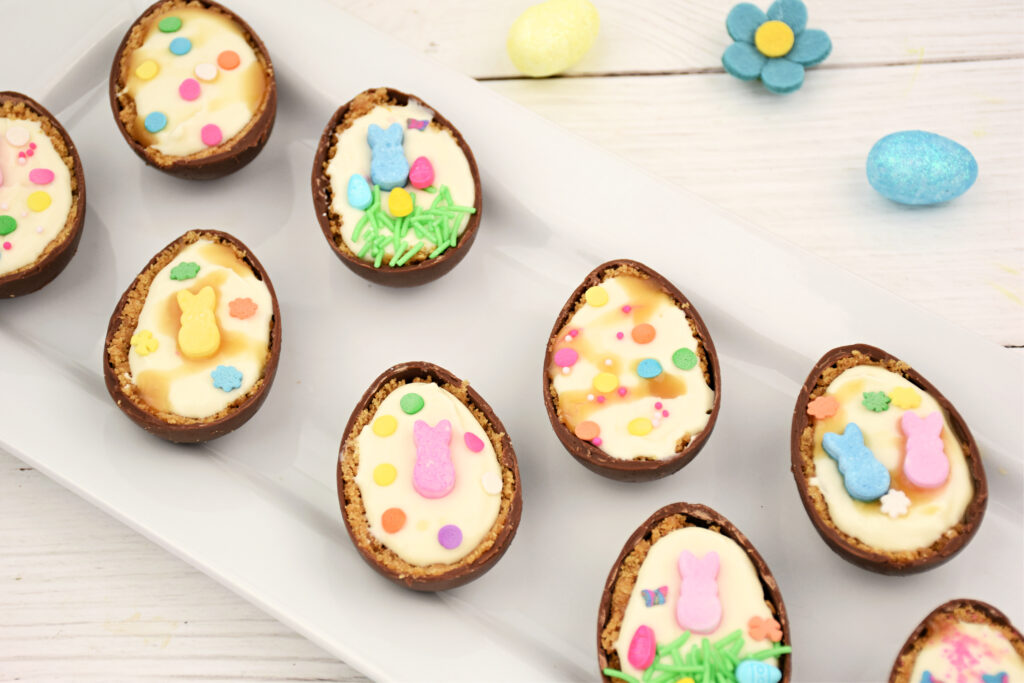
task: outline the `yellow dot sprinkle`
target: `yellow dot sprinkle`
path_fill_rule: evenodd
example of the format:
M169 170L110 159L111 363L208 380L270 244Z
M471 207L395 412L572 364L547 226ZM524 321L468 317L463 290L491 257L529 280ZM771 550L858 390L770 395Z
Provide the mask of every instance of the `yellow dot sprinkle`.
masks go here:
M413 207L413 201L411 195L404 189L399 186L391 190L388 199L388 208L391 214L396 217L404 217L412 213Z
M694 679L690 677L686 677L679 680L675 682L677 683L695 683Z
M593 379L593 385L596 390L603 393L607 393L613 391L618 387L619 383L617 376L615 374L606 372L601 372Z
M428 527L428 522L425 520L420 520L417 524L416 526L417 530L422 531L426 531Z
M773 58L785 56L792 48L796 39L792 30L785 22L774 20L766 22L759 27L755 34L755 44L758 50L767 57Z
M378 465L374 470L373 473L374 482L381 487L391 485L395 480L397 475L397 470L393 465L386 463Z
M43 191L36 191L28 196L27 203L29 209L36 212L41 212L50 206L51 202L51 198L49 194Z
M139 79L146 80L150 80L156 76L159 70L158 64L152 60L146 60L137 67L135 74Z
M913 387L900 387L893 388L889 393L893 405L902 409L917 409L921 404L921 395Z
M373 424L373 431L377 436L386 437L391 435L396 431L398 423L396 418L391 415L383 415L375 420Z
M599 307L603 306L607 303L609 298L606 290L600 286L594 286L586 290L585 297L587 303L592 306Z
M637 436L644 436L651 432L652 428L652 424L651 420L645 417L640 417L630 421L627 428L630 434Z

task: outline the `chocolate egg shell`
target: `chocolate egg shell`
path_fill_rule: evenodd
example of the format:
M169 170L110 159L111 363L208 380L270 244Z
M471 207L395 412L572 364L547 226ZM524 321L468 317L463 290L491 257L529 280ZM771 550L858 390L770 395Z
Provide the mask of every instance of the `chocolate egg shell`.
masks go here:
M427 362L408 362L391 367L374 380L356 405L346 426L340 448L337 472L337 484L342 517L353 542L364 560L380 574L400 585L418 591L439 591L457 587L475 579L490 569L506 551L518 528L522 510L522 492L516 456L505 428L493 410L469 384L445 369ZM369 423L381 401L399 386L417 381L434 382L457 397L470 411L485 430L495 450L502 473L503 487L498 515L490 535L467 556L452 565L434 564L423 567L410 564L380 542L370 533L361 491L354 479L358 468L356 439L363 427Z
M62 156L70 171L72 196L71 209L63 229L34 262L0 277L0 298L10 298L34 292L52 281L67 266L77 249L81 237L86 209L86 189L81 160L72 139L56 118L40 104L27 96L13 91L0 92L0 116L38 120L51 137L59 139L65 149L60 151L57 140L53 140L55 147Z
M951 402L917 371L884 350L864 344L855 344L831 349L813 367L799 393L794 410L791 433L791 467L802 502L816 530L830 548L845 559L863 568L883 574L909 574L926 570L948 561L968 543L979 527L987 504L987 483L978 448L971 433L962 417ZM823 393L830 383L846 368L864 364L877 365L902 376L934 398L947 416L947 422L963 450L975 492L952 536L946 534L930 546L911 553L892 553L880 551L838 529L829 517L826 503L820 490L810 485L808 480L816 474L813 456L813 427L807 412L808 403Z
M710 334L696 309L670 281L649 267L636 261L621 259L603 263L590 272L565 303L554 324L546 345L543 372L543 394L548 418L558 438L569 453L579 462L590 470L607 477L622 481L638 482L654 480L673 474L691 461L705 445L717 421L721 398L721 385L719 361ZM649 279L684 311L698 342L698 357L706 381L714 393L712 408L706 425L700 432L692 436L683 448L670 457L659 460L646 458L627 460L612 457L588 441L580 439L561 419L548 369L552 363L557 336L583 301L585 293L590 287L598 285L614 274L633 271Z
M109 321L104 348L103 364L104 378L108 392L117 405L130 419L148 432L172 442L183 443L205 442L224 435L240 427L252 417L266 398L275 376L281 349L281 315L275 291L266 270L248 247L228 233L211 230L189 231L172 242L154 256L120 298ZM131 337L142 305L131 302L146 299L152 279L183 249L200 239L206 239L230 246L251 269L254 275L267 286L273 306L268 357L261 378L251 390L219 413L206 418L192 418L159 411L148 405L134 389L134 384L123 385L117 377L126 370Z
M788 616L779 587L765 561L750 541L728 520L716 511L703 505L679 502L665 506L654 513L629 537L612 567L605 584L600 603L597 622L597 643L598 667L604 681L613 683L614 679L602 674L606 668L622 669L618 655L611 643L615 642L624 612L641 566L654 542L671 531L690 526L702 527L716 532L734 541L747 555L756 570L769 608L780 627L782 635L779 645L792 645ZM783 683L791 679L792 655L784 654L778 658Z
M948 623L950 620L980 623L987 623L1001 632L1012 644L1018 655L1024 659L1024 638L1011 622L1008 617L992 605L981 601L969 599L954 599L941 605L931 612L925 618L910 635L895 659L889 678L889 683L920 683L910 679L920 649L933 629L939 630L944 622Z
M416 96L390 88L377 88L367 90L340 107L329 120L320 139L313 163L311 185L315 212L324 236L339 259L356 274L374 283L398 287L415 286L437 279L448 272L465 257L477 234L482 210L482 197L479 171L472 150L458 129L432 107ZM474 207L476 211L470 218L456 245L435 258L409 262L403 266L374 268L372 263L359 258L344 242L339 232L339 217L331 208L333 197L330 180L326 174L327 164L334 156L338 128L345 123L346 116L357 100L368 96L377 97L388 103L403 107L412 101L432 111L434 122L451 133L467 160L473 178L475 193Z
M115 54L109 78L109 98L117 127L133 151L147 164L177 177L200 180L214 179L237 171L252 161L268 141L275 120L277 99L275 72L268 52L262 40L242 18L229 9L212 0L159 0L144 11L128 29ZM127 125L136 118L135 104L131 96L119 94L124 90L131 44L140 39L154 16L173 9L199 7L224 15L240 27L263 67L266 81L266 87L259 107L248 123L236 135L208 149L183 156L164 155L143 144L133 136Z

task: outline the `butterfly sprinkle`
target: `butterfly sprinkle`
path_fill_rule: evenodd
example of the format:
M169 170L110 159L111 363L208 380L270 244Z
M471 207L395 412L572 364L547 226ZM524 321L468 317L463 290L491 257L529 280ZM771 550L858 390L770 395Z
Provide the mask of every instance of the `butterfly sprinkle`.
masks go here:
M663 586L654 590L643 589L641 591L646 607L658 606L666 603L666 599L668 587L667 586Z

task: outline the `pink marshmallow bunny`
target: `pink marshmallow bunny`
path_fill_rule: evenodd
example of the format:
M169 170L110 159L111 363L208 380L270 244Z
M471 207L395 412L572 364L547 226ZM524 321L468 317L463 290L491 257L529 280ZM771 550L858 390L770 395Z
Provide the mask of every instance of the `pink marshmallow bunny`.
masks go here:
M423 497L432 499L441 498L449 494L455 485L455 472L450 453L451 423L447 420L442 420L432 427L422 420L415 420L413 433L416 450L416 460L413 471L413 487Z
M719 626L722 616L722 606L718 594L717 576L720 562L718 554L713 550L698 560L691 552L685 550L680 553L678 565L681 580L676 612L677 623L682 629L701 634L711 633Z
M949 460L944 451L943 443L940 437L943 421L941 414L936 411L923 418L918 417L915 413L908 411L903 414L900 424L903 432L907 436L905 457L903 463L903 472L909 481L919 487L929 489L939 487L947 480L950 470Z

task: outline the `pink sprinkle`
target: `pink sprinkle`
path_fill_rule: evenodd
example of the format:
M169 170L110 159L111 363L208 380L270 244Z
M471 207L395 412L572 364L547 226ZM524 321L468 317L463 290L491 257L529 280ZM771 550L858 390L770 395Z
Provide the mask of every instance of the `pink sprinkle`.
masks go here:
M199 82L195 79L191 78L186 78L179 86L179 94L181 98L187 101L191 101L195 100L200 96L201 90Z
M4 242L2 247L6 250L11 250L13 245L9 242Z
M569 348L562 348L557 351L554 356L554 361L557 366L564 368L571 367L578 361L579 355L575 349Z
M572 337L574 338L578 335L579 331L576 329L571 329L568 334Z
M31 150L35 150L37 147L36 143L32 142L28 145Z
M625 396L628 390L624 387L619 387L617 390L618 395L621 396Z
M46 169L38 168L30 171L29 176L29 180L36 185L45 185L51 183L55 178L53 171Z
M215 124L206 124L201 130L201 136L202 142L208 146L215 146L221 143L222 139L222 130Z
M467 431L464 435L464 441L468 449L472 452L477 453L483 450L484 444L482 440L477 436Z
M618 332L616 335L617 339L621 340L622 339L624 338L624 333L622 332Z
M0 210L8 210L9 206L8 203L4 202L5 203L0 203Z
M630 305L624 305L621 309L623 313L627 313L627 314L631 312L632 308Z
M599 395L598 397L597 395L596 401L599 403L604 403L605 401L605 396L601 395Z
M26 152L27 157L32 157L34 154L34 150L31 149Z
M43 231L43 227L41 226L37 226L35 230L36 230L37 233L42 233Z
M669 411L667 410L662 410L662 416L667 418L669 415Z
M656 427L660 426L660 419L656 418L655 417L652 421L652 427Z
M600 446L603 441L599 435L598 437L594 437L592 440L592 444L596 446Z
M654 408L657 410L658 410L662 409L663 405L660 401L654 404Z

